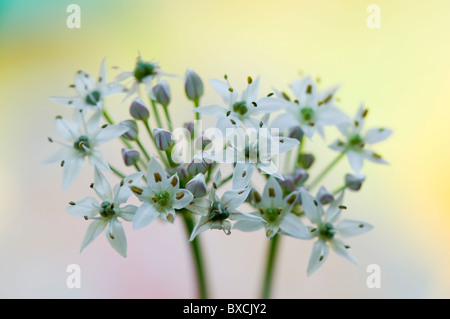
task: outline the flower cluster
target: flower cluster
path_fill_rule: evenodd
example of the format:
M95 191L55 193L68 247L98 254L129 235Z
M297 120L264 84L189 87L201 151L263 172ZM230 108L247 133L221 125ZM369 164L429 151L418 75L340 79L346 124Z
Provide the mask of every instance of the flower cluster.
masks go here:
M393 131L383 127L363 129L369 111L364 106L360 107L354 117L347 116L337 105L336 92L338 87L322 90L311 76L296 80L290 86L291 94L284 91L260 92L260 78L248 77L243 91L233 86L226 75L223 80L212 79L209 83L219 96L217 103L203 105L204 83L195 71L187 69L183 79L186 98L192 103L193 119L176 128L171 118L174 109L169 79L181 80L162 71L158 62L144 60L139 56L133 71L122 72L112 81L108 82L106 60L102 62L97 83L89 73L79 71L75 76L75 97L52 97L54 101L73 109L73 119L56 116L55 125L62 141L49 137L50 142L61 145L60 149L48 158L46 162L58 162L63 168L62 185L65 190L75 181L87 159L94 169L94 177L91 186L98 198L88 197L68 203L67 212L91 222L81 245L83 251L103 230L110 245L123 257L127 255L127 242L122 222L131 222L133 231L147 226L156 219L172 224L182 219L188 227L190 242L198 241L201 233L211 230L221 230L228 236L234 230L251 232L263 229L266 237L273 241L280 236L289 236L303 240L315 240L306 273L312 274L325 262L330 249L354 263L358 263L344 238L362 234L372 229L371 225L365 222L343 218L345 191L359 191L366 177L361 172L365 160L381 164L388 163L369 146L387 139ZM325 142L325 129L336 127L342 136L329 145L330 150L338 152L337 157L318 174L311 170L316 162L316 156L312 153L313 137L319 135L319 143ZM135 173L125 174L102 155L99 146L112 140L120 140L124 147L116 153L123 158L124 167L134 167ZM327 173L346 155L353 171L346 174L333 191L329 191L322 182ZM122 105L129 107L130 118L114 123L104 103L111 95L123 95ZM203 130L201 123L201 116L216 117L216 125ZM118 176L116 185L111 187L105 174ZM142 142L142 130L150 139L150 144ZM133 197L136 205L129 204Z

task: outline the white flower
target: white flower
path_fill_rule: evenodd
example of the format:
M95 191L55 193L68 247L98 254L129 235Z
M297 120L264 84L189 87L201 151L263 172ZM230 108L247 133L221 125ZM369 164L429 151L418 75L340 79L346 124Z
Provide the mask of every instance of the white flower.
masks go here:
M275 156L286 152L294 148L299 144L298 140L291 138L273 135L270 129L263 125L257 129L251 128L246 129L238 128L233 130L233 134L229 135L226 139L227 143L224 151L216 147L209 155L205 156L219 163L237 163L236 166L243 165L246 167L251 166L255 166L263 172L283 180L283 178L273 160Z
M46 159L45 162L49 163L60 162L63 167L63 189L68 188L76 178L81 170L85 158L88 158L90 163L95 167L101 170L110 171L108 163L97 147L102 144L117 138L129 130L126 126L118 125L105 125L100 127L99 123L102 115L101 111L95 112L87 122L82 111L75 111L75 120L73 121L64 119L60 116L56 117L55 123L56 129L63 139L69 143L59 142L49 138L49 140L62 145L61 149Z
M347 156L350 165L356 173L359 173L362 168L364 159L381 164L388 164L379 154L366 148L366 144L374 144L385 140L392 134L392 130L382 127L370 129L364 134L362 132L364 125L365 118L368 112L368 110L361 106L354 117L353 121L349 121L337 127L345 137L344 141L338 139L332 143L329 147L334 150L338 151L342 153L345 152Z
M229 84L228 80L224 81L213 79L210 82L214 89L222 98L226 106L216 105L205 106L197 108L193 111L200 113L209 115L218 116L216 127L224 132L229 128L238 127L242 125L249 127L257 127L260 121L252 116L273 112L280 110L283 105L283 100L273 97L265 97L258 99L259 83L260 83L259 76L254 82L249 76L247 89L243 91L240 98L237 91Z
M128 186L137 182L142 178L142 173L136 173L131 175L126 178L112 190L109 184L101 172L96 168L93 187L101 202L92 197L87 197L77 202L70 202L70 206L67 207L67 211L72 215L79 217L83 217L87 220L94 220L89 226L81 246L81 252L92 242L97 238L99 234L105 230L106 237L111 246L122 256L126 258L127 250L127 242L125 233L121 222L118 217L126 221L131 221L137 209L134 205L124 205L132 193Z
M175 210L182 209L192 201L193 196L190 191L183 189L179 189L179 179L177 173L168 179L167 173L158 161L154 157L149 160L147 175L147 186L132 186L131 189L133 192L143 203L137 211L133 221L133 229L139 229L146 226L159 217L165 221L173 223L175 219Z
M241 171L237 174L233 175L233 179L232 183L234 187L241 187L243 188L233 189L225 192L220 199L216 193L221 178L221 174L219 170L215 177L210 193L209 198L195 198L186 208L193 212L202 216L195 226L190 237L190 242L200 233L210 229L214 229L223 230L228 236L231 232L231 224L230 220L242 220L259 223L265 221L260 217L238 211L237 208L244 203L248 196L251 189L248 185L252 172L250 171Z
M318 239L314 244L307 270L307 274L310 275L318 269L325 261L329 253L329 246L339 255L344 257L358 266L358 262L350 250L350 247L337 237L347 237L356 236L368 232L374 227L367 223L355 220L351 220L345 219L336 223L340 216L341 210L346 208L342 204L344 192L341 193L339 197L330 203L326 214L320 201L316 200L305 190L301 190L302 203L306 217L316 226L310 230L312 238L317 237Z
M106 58L102 62L99 74L98 83L88 74L82 71L78 72L75 77L75 84L73 85L79 96L71 97L51 97L51 99L64 105L85 111L90 110L97 110L102 109L103 105L102 104L103 99L112 95L124 92L124 87L117 83L107 83L106 64Z
M311 139L316 131L323 137L324 133L323 127L337 125L348 120L347 116L332 104L333 97L337 88L330 89L320 93L316 85L310 76L295 82L290 86L295 96L295 100L286 101L285 106L287 113L282 114L273 121L272 127L277 127L284 130L292 127L299 126L307 137Z
M297 200L298 192L293 192L283 198L283 192L279 184L275 178L271 176L268 180L262 196L255 190L253 190L253 198L254 206L259 210L252 215L258 216L264 219L266 223L262 221L258 222L242 220L235 223L233 228L245 231L254 231L265 227L266 236L270 239L280 231L285 234L304 239L311 238L307 228L302 222L299 217L292 213L292 209Z
M158 82L162 76L174 76L169 74L162 71L158 62L154 61L143 61L140 55L139 56L136 63L135 69L133 71L121 72L115 79L116 82L126 81L130 82L130 88L127 89L127 93L124 100L135 94L139 94L139 86L144 83L147 93L151 96L154 101L155 99L152 90L152 86L154 81Z

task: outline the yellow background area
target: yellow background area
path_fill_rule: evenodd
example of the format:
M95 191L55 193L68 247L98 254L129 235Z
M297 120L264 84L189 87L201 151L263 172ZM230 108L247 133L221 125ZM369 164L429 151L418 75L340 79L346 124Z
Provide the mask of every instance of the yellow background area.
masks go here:
M102 59L107 56L111 80L117 73L112 66L132 71L139 51L146 60L157 59L166 72L182 76L186 68L193 68L205 82L204 104L215 103L218 97L206 80L227 74L235 87L244 88L247 76L261 76L261 91L268 92L274 88L285 90L291 82L302 74L321 77L321 88L339 85L340 108L352 116L362 102L370 109L366 125L391 127L395 132L389 140L374 147L391 163L388 167L365 162L363 173L368 176L361 192L346 194L347 217L368 221L376 227L369 233L349 241L361 264L359 269L333 253L322 269L309 278L305 272L313 242L284 238L276 267L274 297L287 298L343 297L358 298L450 298L450 242L449 149L450 26L448 1L431 0L426 2L349 0L343 1L190 0L132 1L75 1L81 7L81 29L68 29L66 8L72 1L23 1L0 1L0 162L2 182L0 188L0 297L121 297L183 298L195 296L195 280L185 233L180 221L174 226L157 222L135 233L126 225L129 249L128 258L124 260L112 250L102 234L82 255L78 250L88 223L65 213L67 203L93 194L88 187L93 171L87 166L70 190L61 190L61 171L57 165L42 165L41 161L58 147L47 142L47 136L57 137L53 124L54 116L70 114L70 110L49 100L49 96L71 96L75 72L82 69L96 76ZM233 232L231 236L213 231L202 234L213 298L257 298L264 267L267 242L262 232L250 233ZM182 80L169 79L174 97L170 108L177 127L192 116L191 105L184 97ZM325 148L337 134L330 128L325 142L316 137L304 147L320 154L313 172L318 172L336 155ZM82 270L82 289L68 289L65 283L67 264L78 263ZM366 266L377 263L381 267L382 285L380 289L368 289ZM351 170L344 160L324 182L331 189L340 186L344 174ZM366 9L373 2L381 8L381 29L371 29L365 24L369 14ZM127 119L128 105L119 98L107 105L115 119ZM120 165L120 144L113 142L103 149L107 156Z

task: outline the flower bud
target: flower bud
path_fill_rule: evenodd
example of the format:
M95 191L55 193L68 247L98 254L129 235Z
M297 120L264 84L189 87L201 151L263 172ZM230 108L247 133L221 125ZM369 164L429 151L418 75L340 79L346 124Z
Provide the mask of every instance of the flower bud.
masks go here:
M346 174L345 177L345 186L351 190L357 191L360 190L365 179L365 175L361 174Z
M301 154L299 160L300 165L305 169L309 169L312 165L314 163L315 159L314 155L310 154Z
M187 69L185 75L185 92L189 100L196 102L197 101L198 102L203 93L204 88L203 87L203 83L201 79L193 70L189 69Z
M172 134L171 132L164 129L155 128L153 131L154 138L156 143L156 145L159 149L164 151L165 150L169 149L172 144L173 144L172 138Z
M140 155L138 151L131 149L123 148L122 151L122 155L124 162L126 166L131 166L135 164L136 164L139 159Z
M196 175L200 173L204 173L208 170L209 166L205 161L202 156L203 155L195 155L187 167L188 173L192 175Z
M157 102L165 107L169 105L171 98L170 87L167 81L161 80L152 88L152 92L153 96L156 101Z
M334 198L333 194L328 191L327 189L322 186L319 190L317 195L317 199L319 200L321 204L325 205L333 201L334 199Z
M186 184L186 189L190 191L196 198L204 196L206 194L207 190L205 179L203 174L199 173Z
M127 120L120 122L120 125L125 126L128 128L128 129L129 130L122 135L123 137L129 140L136 140L138 136L138 128L137 123L133 120Z
M289 129L288 137L296 139L301 142L303 138L304 134L302 129L298 126L296 126Z
M130 106L130 113L133 118L137 120L141 120L144 121L148 120L149 116L150 116L149 111L145 104L144 103L141 98L137 97L133 101Z

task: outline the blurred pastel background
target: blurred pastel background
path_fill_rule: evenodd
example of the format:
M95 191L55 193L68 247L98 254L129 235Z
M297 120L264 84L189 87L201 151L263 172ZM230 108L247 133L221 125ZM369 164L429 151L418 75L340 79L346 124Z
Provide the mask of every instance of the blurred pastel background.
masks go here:
M448 93L450 85L450 38L449 1L432 0L425 2L373 0L324 1L212 0L94 1L0 0L0 172L0 298L196 298L194 270L181 220L173 226L157 222L139 231L132 231L127 223L128 257L124 259L111 249L103 234L80 255L79 248L88 223L65 213L66 203L91 195L92 169L86 166L72 187L64 192L61 188L62 170L56 165L42 165L41 161L58 147L47 142L47 136L57 137L53 124L55 115L70 115L69 110L49 100L50 95L70 96L75 72L80 68L96 76L102 59L107 56L111 79L117 74L112 65L130 71L139 51L145 59L159 61L166 72L182 75L187 67L193 68L206 81L205 105L217 98L206 79L222 77L225 72L236 86L244 87L246 76L261 76L261 88L265 93L274 88L283 89L302 72L322 79L322 87L340 85L339 97L342 109L352 115L362 101L369 107L368 126L384 125L393 128L395 135L375 148L390 162L390 167L366 163L362 172L368 176L361 192L346 194L347 217L368 221L376 227L371 233L348 240L361 264L358 268L333 253L319 271L309 278L305 274L312 243L284 237L277 261L273 296L277 298L450 298L450 198L448 191L450 152L448 145L450 112ZM212 298L258 298L268 242L262 232L248 233L234 232L229 237L215 230L202 235ZM170 79L174 96L171 111L178 126L191 116L190 104L184 98L182 80ZM329 129L326 142L316 139L305 147L316 146L322 156L314 166L317 173L335 154L325 149L336 133ZM81 6L81 29L68 29L66 8L71 2ZM66 266L77 263L81 268L81 289L68 289ZM377 263L381 268L381 289L368 289L366 266ZM373 3L381 8L381 29L370 29L366 24L368 6ZM325 181L330 188L340 186L342 176L351 169L344 160ZM122 104L119 97L107 105L115 119L127 119L128 103ZM120 144L112 142L102 149L120 166Z

